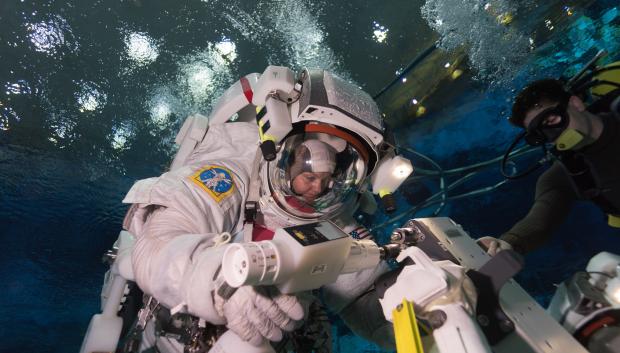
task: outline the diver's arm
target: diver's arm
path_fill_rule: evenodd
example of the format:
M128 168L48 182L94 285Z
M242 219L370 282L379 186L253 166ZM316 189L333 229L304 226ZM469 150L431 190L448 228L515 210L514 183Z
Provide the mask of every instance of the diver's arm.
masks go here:
M373 286L346 306L340 310L339 315L348 327L357 335L379 346L384 349L391 350L395 350L395 341L392 323L386 320L380 303L377 289Z
M382 260L377 267L355 273L341 274L335 283L323 287L322 293L324 302L331 312L338 314L349 328L357 335L386 349L395 349L392 325L384 316L374 284L375 280L383 274L389 271L389 266ZM372 236L363 231L360 235L365 239L373 240ZM350 219L348 228L356 229L354 220Z
M511 244L516 251L524 254L538 248L548 241L552 236L553 232L566 218L577 196L566 173L557 161L552 167L539 177L536 187L536 192L534 204L527 215L507 232L499 238Z

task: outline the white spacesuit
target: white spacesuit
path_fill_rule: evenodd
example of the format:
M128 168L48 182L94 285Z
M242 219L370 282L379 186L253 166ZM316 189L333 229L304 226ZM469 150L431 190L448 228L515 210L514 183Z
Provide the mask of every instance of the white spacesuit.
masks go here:
M320 70L303 72L294 89L288 92L279 88L270 90L265 105L267 112L259 112L256 122L218 123L213 114L206 135L173 169L159 177L142 180L134 185L122 202L133 204L124 221L124 228L137 237L132 256L135 281L144 293L151 296L172 314L187 314L199 318L201 325L225 325L246 341L258 346L264 339L279 341L284 333L299 326L308 310L307 300L269 290L242 287L229 298L218 293L219 268L226 241L236 242L267 239L278 228L329 219L354 236L368 236L353 220L352 216L368 183L368 177L385 158L384 128L376 105L367 94L336 76ZM341 276L337 282L324 290L325 302L337 313L347 307L370 286L375 278L386 270L385 264L375 269ZM346 322L366 322L371 315L377 322L354 327L358 334L388 347L392 343L391 332L376 303L373 309L379 314L348 309ZM183 351L188 343L160 329L154 317L147 323L141 350L154 347L161 351ZM281 136L269 137L266 124L278 120L268 114L283 107L290 120L290 128L285 128ZM260 90L261 80L249 83L246 76L224 94L223 99L230 99L230 92L241 88L247 100L244 105L260 106L249 92ZM262 158L259 145L272 140L277 148L275 159L269 162ZM272 77L271 66L261 77ZM263 115L270 120L259 121ZM251 206L257 206L254 214Z

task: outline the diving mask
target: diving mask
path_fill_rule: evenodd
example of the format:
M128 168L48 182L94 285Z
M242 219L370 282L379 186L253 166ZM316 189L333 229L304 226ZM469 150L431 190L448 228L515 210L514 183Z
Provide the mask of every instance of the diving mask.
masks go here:
M567 102L565 102L545 109L536 115L528 125L526 131L525 139L528 144L534 146L539 146L548 143L556 142L567 129L570 119L567 110ZM551 118L555 116L559 117L559 120L555 121Z
M578 149L592 142L594 140L577 129L572 128L568 128L570 117L567 111L567 103L562 103L555 106L543 110L534 117L528 126L526 131L525 138L526 142L533 146L539 146L548 143L555 143L556 148L560 151ZM553 119L553 117L559 117L559 119Z

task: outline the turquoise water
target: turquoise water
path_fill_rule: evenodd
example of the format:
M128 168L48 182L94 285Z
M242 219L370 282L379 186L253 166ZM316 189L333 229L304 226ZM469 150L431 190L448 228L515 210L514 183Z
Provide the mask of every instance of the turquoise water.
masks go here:
M447 93L440 109L429 109L426 114L397 128L399 143L432 157L446 169L488 159L501 153L515 131L504 121L513 91L532 78L574 70L602 46L618 59L618 12L613 1L583 2L494 2L493 9L470 11L477 1L393 1L382 6L372 1L337 2L277 0L252 2L242 1L40 1L13 0L0 2L0 238L5 250L0 259L0 352L76 352L90 316L98 310L98 296L104 270L99 258L116 237L126 208L119 202L135 180L160 174L172 157L172 140L185 116L193 112L208 113L214 98L244 73L261 72L267 64L285 65L297 70L305 66L327 68L353 81L373 95L395 78L420 53L439 38L442 50L457 51L460 44L466 44L465 75L450 85L422 76L430 92ZM589 257L603 249L620 252L619 238L609 238L610 230L601 224L599 211L587 205L579 205L548 248L528 256L528 267L518 281L544 305L556 283L583 265ZM439 214L450 216L476 236L501 234L526 212L532 199L535 175L477 197L448 202ZM352 336L345 327L337 326L336 351L380 351ZM500 181L494 166L460 186L463 192ZM402 211L419 201L420 193L411 186L398 195ZM504 11L514 13L514 23L504 27L489 19ZM367 221L377 227L388 218L383 214ZM400 222L389 222L376 232L383 235ZM423 209L417 216L431 215L434 209ZM435 181L429 180L427 189L435 190Z

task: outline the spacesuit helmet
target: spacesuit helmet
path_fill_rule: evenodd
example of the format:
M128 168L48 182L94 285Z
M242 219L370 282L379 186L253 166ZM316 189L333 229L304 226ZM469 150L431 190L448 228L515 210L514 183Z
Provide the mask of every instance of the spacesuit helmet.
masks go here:
M266 172L263 176L263 190L268 190L276 205L285 215L309 220L329 218L353 206L364 189L367 178L376 166L385 145L383 136L385 132L384 124L376 104L369 95L358 87L335 75L323 70L304 70L300 76L302 87L299 97L290 107L293 129L279 145L276 157L273 161L266 162Z

